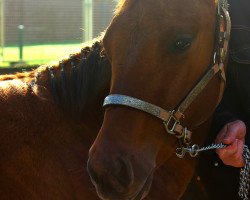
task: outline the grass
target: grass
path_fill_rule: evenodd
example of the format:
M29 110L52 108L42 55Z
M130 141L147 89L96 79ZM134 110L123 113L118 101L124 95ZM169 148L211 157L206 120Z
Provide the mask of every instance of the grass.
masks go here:
M23 50L23 59L27 65L39 65L49 63L50 61L57 60L77 51L79 51L83 45L84 44L47 44L45 45L44 45L25 46ZM18 62L19 60L19 48L17 47L5 47L4 50L4 56L2 60L0 56L0 66L3 67L8 67L10 64L10 62Z

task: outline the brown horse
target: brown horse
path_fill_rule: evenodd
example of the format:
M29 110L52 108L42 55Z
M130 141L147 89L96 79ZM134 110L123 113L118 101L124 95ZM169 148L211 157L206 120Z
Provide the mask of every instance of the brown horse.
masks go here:
M90 181L85 168L89 149L94 140L103 120L102 103L110 88L111 66L103 51L102 44L97 42L91 47L86 47L80 52L72 55L58 64L43 66L32 72L0 76L0 123L1 127L0 136L1 141L0 152L0 199L74 199L95 200L99 199ZM213 37L215 22L215 10L216 4L207 0L202 0L186 5L183 1L180 7L176 1L161 2L141 1L128 0L121 3L116 16L105 37L105 47L113 67L112 91L123 92L147 100L163 107L175 107L175 99L180 99L206 69L213 46ZM177 158L168 144L175 143L173 139L165 138L162 128L158 127L159 122L143 113L130 109L131 114L121 113L124 122L121 127L121 118L114 115L113 123L117 123L113 127L117 132L111 140L106 140L101 134L97 140L96 144L102 139L100 149L105 148L102 155L116 151L125 155L117 161L114 154L101 159L107 159L107 164L116 165L110 168L107 177L111 176L113 172L122 176L119 180L112 180L120 186L120 191L124 190L124 185L130 184L129 167L133 167L134 178L144 174L148 164L154 166L153 172L162 163L167 160L156 172L151 191L146 199L179 199L190 181L194 168L194 160L190 159L181 160ZM215 78L213 82L199 98L188 112L192 117L192 121L185 123L195 125L207 118L201 113L213 107L217 103L218 89L211 94L210 89L220 84L220 79ZM194 108L204 99L209 97L211 104L205 110ZM117 34L112 34L121 24L120 18L127 21ZM200 142L206 135L198 135L194 139ZM126 147L134 153L129 154L120 150ZM104 190L111 185L104 178ZM114 69L118 66L128 68L123 71ZM184 9L183 16L174 15ZM151 157L155 157L157 152L157 161L151 161ZM115 163L111 163L107 158L114 158ZM127 159L132 159L136 165L132 165ZM131 191L135 189L136 184L131 184ZM118 200L131 197L118 196ZM193 54L197 53L199 48L199 59ZM178 24L181 19L183 23L185 18L186 24ZM173 80L165 78L172 74ZM107 118L103 127L108 127ZM177 90L185 84L183 91ZM139 179L134 179L135 183L139 185ZM146 72L152 66L158 66ZM113 195L112 186L109 195ZM124 81L119 83L122 75ZM151 176L147 182L150 186ZM125 91L129 85L131 90ZM151 131L156 134L150 136ZM155 143L160 146L154 148ZM166 84L172 87L165 88ZM188 46L193 41L192 47ZM145 87L140 89L140 84ZM185 75L189 75L188 81ZM128 136L124 137L124 131ZM108 145L114 141L114 145ZM126 130L122 129L124 124ZM103 165L97 166L101 169ZM132 23L127 27L128 22ZM145 88L146 83L150 84ZM139 13L140 8L143 12ZM131 66L133 70L129 71ZM197 116L193 117L196 112Z
M91 47L84 47L81 52L72 55L68 58L56 65L41 66L36 70L31 72L0 76L0 139L1 143L0 148L0 200L21 199L74 199L95 200L99 199L96 194L87 174L86 165L90 146L94 140L102 122L102 103L103 99L108 92L110 84L110 65L107 59L102 55L102 45L97 42Z
M215 76L200 92L195 86L204 75L211 72L211 65L216 63L216 59L219 53L215 55L217 44L221 40L217 38L218 32L223 26L216 14L222 4L227 3L223 1L197 0L183 1L179 0L122 0L120 4L115 17L106 32L103 41L104 47L112 66L112 74L110 94L105 100L106 109L103 123L98 135L90 151L88 166L89 173L101 199L137 200L145 198L150 199L166 199L173 200L180 199L191 179L195 163L189 160L181 161L175 158L175 149L177 145L177 141L175 137L167 135L166 131L181 138L180 142L186 144L190 142L190 132L181 125L182 124L194 130L211 116L221 96L221 92L224 87L224 83L220 76ZM201 143L207 134L194 134L193 140ZM203 80L198 87L199 88L205 85ZM152 185L154 172L157 175ZM155 170L164 164L161 170ZM153 189L149 192L151 185Z

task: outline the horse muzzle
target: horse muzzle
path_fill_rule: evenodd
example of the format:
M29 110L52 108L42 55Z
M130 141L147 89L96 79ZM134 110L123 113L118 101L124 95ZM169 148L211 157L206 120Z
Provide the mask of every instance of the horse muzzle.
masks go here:
M134 169L133 165L130 160L125 157L118 157L111 159L103 160L102 157L90 156L87 165L87 169L89 174L91 178L92 183L95 185L97 193L100 198L104 200L140 200L144 198L148 193L149 189L150 189L153 177L153 173L151 173L142 180L144 181L138 181L138 179L135 175ZM142 169L142 173L144 173ZM138 174L138 170L136 173ZM101 160L97 159L100 158Z

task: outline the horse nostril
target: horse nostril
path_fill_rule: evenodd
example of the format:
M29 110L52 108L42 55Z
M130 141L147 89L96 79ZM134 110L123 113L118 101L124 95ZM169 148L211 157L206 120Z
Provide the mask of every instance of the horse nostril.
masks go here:
M110 191L116 192L119 193L125 193L134 182L134 175L132 167L132 165L128 159L123 158L119 158L105 162L103 161L102 163L98 162L92 158L91 160L88 160L87 165L87 169L90 176L92 182L96 187L99 193L103 195L108 195Z
M114 170L113 174L116 178L119 183L122 187L127 188L133 184L134 180L134 175L132 165L130 161L128 159L124 158L118 158L114 163Z

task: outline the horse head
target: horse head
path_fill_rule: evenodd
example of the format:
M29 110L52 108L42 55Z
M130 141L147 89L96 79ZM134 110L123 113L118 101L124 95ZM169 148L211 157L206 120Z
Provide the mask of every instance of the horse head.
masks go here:
M221 70L220 74L224 75L218 64L224 57L220 43L226 37L220 38L221 34L220 30L225 22L219 11L224 10L225 4L220 2L209 0L191 0L187 1L177 0L122 0L119 5L115 16L107 30L103 39L104 48L112 66L112 75L110 95L105 101L105 115L102 127L89 153L88 170L92 180L96 187L99 196L103 199L115 199L124 200L141 199L145 197L150 188L154 172L162 163L167 161L175 152L178 140L166 131L176 135L185 145L191 136L191 132L183 127L187 127L191 130L206 120L213 112L217 104L224 86L224 82L219 75L212 76L208 84L203 82L211 71L216 73ZM203 81L198 84L202 89L193 89L201 78Z

